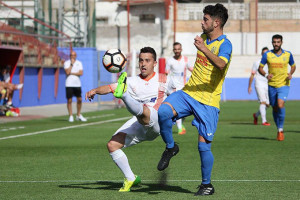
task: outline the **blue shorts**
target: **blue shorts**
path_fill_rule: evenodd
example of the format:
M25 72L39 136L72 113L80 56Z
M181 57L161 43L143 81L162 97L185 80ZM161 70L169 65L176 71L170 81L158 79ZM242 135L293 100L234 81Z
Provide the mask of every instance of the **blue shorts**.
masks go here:
M271 107L272 106L276 106L277 104L277 99L280 99L286 101L289 91L289 86L284 86L277 88L270 86L268 86L269 98Z
M192 121L192 125L196 127L198 131L199 135L200 135L209 141L212 141L217 128L217 124L219 116L219 109L215 107L206 105L201 103L190 96L181 90L180 90L173 93L169 96L168 96L164 102L167 102L171 104L177 113L178 115L172 119L175 121L178 119L192 115L194 115L194 120Z

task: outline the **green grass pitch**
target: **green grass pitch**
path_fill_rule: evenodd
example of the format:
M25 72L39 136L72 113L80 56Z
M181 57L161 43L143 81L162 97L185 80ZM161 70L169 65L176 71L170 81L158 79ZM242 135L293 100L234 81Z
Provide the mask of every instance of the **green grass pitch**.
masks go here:
M156 167L165 146L160 136L152 142L144 142L124 150L128 157L133 171L142 178L142 185L133 188L130 193L119 193L118 191L123 182L123 175L111 159L105 146L113 133L131 116L126 109L109 110L85 113L89 120L85 123L77 122L69 123L66 116L12 123L0 124L0 200L23 199L109 199L170 199L175 200L204 198L209 199L273 199L300 199L300 101L288 101L286 105L285 138L283 142L276 141L276 128L273 121L271 107L267 111L267 119L271 123L270 127L252 125L252 114L258 110L258 102L235 101L237 102L222 102L219 123L212 146L212 150L215 159L212 176L212 182L216 191L214 195L207 197L193 197L201 180L200 161L197 146L197 129L191 126L192 117L188 117L184 123L187 129L187 135L177 135L177 130L174 126L173 133L175 141L179 143L180 151L171 161L168 169L164 172L157 171Z

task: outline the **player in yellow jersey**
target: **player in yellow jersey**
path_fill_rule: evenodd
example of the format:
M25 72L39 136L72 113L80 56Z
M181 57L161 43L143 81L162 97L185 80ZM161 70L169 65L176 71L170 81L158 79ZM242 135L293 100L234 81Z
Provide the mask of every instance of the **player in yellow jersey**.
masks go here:
M273 109L273 117L276 124L278 130L277 133L277 141L283 141L284 139L283 127L285 118L285 109L284 105L288 95L289 91L290 81L292 78L292 74L295 72L296 68L292 53L281 48L282 44L282 39L283 39L281 35L275 34L277 35L273 35L272 40L273 50L267 51L263 56L260 63L259 72L268 79L268 87L270 104ZM262 69L267 63L269 72L267 73ZM288 65L290 65L290 70L288 69Z
M221 96L223 82L230 63L232 52L232 44L223 33L223 28L228 18L228 10L221 4L206 6L203 11L204 15L201 23L203 32L202 36L196 36L194 40L194 44L197 49L197 56L193 71L189 80L182 90L177 91L168 96L160 107L158 111L160 130L163 140L166 144L166 148L157 167L161 171L168 167L170 159L179 152L179 147L174 141L172 134L172 126L173 122L186 116L194 115L194 119L192 125L196 127L199 133L198 140L198 149L200 156L201 162L202 182L194 196L201 195L212 195L214 192L214 188L211 183L211 175L214 159L211 149L211 145L217 126L219 115L219 104Z

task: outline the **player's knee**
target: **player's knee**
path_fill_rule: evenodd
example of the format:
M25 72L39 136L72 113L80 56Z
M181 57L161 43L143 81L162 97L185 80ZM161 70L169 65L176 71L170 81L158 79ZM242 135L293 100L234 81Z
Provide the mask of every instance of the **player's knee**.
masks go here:
M161 105L158 110L158 115L159 121L164 121L172 118L173 117L173 113L172 109L169 105L165 104L161 104Z
M210 151L211 151L211 143L202 142L198 142L198 148L199 152Z

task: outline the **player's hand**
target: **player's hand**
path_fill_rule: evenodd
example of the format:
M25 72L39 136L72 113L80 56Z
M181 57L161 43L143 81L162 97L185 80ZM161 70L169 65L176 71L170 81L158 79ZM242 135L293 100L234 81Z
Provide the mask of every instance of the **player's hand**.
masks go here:
M85 100L87 100L91 101L94 97L96 93L94 89L93 89L89 91L85 94Z
M252 90L252 88L250 86L248 89L248 93L251 94Z
M269 80L273 78L273 74L269 74L267 77L268 81Z
M288 73L287 80L291 80L292 78L292 74Z
M205 51L206 46L205 46L203 38L201 38L201 37L197 35L194 39L194 44L195 46L198 50L203 52L204 49Z

